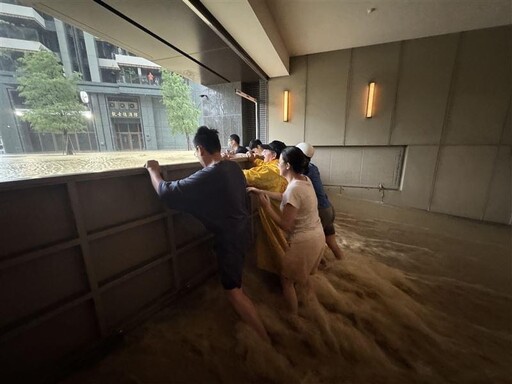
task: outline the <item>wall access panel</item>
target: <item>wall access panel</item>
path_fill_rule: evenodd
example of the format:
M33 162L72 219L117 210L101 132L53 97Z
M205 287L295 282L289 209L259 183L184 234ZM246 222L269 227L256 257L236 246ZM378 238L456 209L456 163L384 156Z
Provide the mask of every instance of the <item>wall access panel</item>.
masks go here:
M385 202L396 205L412 207L426 210L428 209L432 183L433 183L436 160L439 146L408 146L406 150L401 187L399 191L387 191Z
M327 169L322 168L322 173L327 171L329 175L327 179L322 179L324 183L336 185L367 188L378 188L381 183L385 188L398 189L400 184L400 180L404 148L402 147L342 147L340 148L329 148L331 161ZM323 152L321 164L324 166L327 154Z
M363 157L364 151L360 148L350 148L331 148L331 162L329 165L328 171L330 183L335 185L354 186L361 185L361 171L363 163Z

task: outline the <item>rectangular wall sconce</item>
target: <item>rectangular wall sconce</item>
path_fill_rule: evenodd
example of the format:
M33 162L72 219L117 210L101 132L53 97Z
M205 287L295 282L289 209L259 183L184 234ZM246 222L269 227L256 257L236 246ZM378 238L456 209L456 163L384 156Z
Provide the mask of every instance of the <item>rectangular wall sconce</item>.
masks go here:
M366 107L366 112L365 117L368 118L372 118L373 116L374 111L373 110L374 108L375 90L376 83L373 81L368 84L367 104Z
M284 122L288 122L289 120L289 91L287 90L286 89L283 93L283 120Z

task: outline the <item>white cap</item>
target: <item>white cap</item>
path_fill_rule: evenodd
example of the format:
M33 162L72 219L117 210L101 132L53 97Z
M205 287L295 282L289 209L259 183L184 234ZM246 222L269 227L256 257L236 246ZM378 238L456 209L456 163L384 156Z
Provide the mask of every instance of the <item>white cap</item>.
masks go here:
M311 144L303 142L300 143L295 146L300 149L307 157L312 158L314 154L315 150L313 146Z

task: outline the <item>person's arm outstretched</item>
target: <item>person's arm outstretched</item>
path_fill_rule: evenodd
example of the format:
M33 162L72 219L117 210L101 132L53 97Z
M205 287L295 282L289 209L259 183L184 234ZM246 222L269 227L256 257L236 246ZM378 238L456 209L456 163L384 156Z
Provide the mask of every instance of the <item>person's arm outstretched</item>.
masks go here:
M251 193L251 192L256 194L257 195L265 194L271 198L272 200L281 201L282 201L282 193L278 192L273 192L260 189L253 187L248 187L246 188L247 192Z
M265 211L278 226L283 230L288 233L292 232L295 226L295 222L297 215L298 209L290 204L286 204L281 214L272 209L269 197L267 194L260 194L258 195L261 205Z
M160 167L158 161L152 160L150 160L146 162L145 167L147 169L151 179L152 185L158 195L159 193L159 186L163 179L160 173Z

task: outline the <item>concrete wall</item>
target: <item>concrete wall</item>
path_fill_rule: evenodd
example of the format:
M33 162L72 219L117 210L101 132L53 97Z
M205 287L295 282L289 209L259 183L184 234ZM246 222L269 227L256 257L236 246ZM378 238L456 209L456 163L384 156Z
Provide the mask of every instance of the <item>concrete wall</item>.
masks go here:
M347 197L377 201L400 206L411 207L481 220L510 224L512 220L511 155L512 139L511 110L512 78L511 67L512 28L509 26L291 58L291 76L270 80L269 85L269 140L280 139L289 144L307 140L318 148L314 160L319 166L325 183ZM374 118L364 118L367 84L372 80L376 82ZM282 92L285 88L291 95L291 119L289 123L282 122ZM378 183L384 184L384 190L378 190ZM396 156L402 150L405 156ZM398 170L399 179L393 178Z

